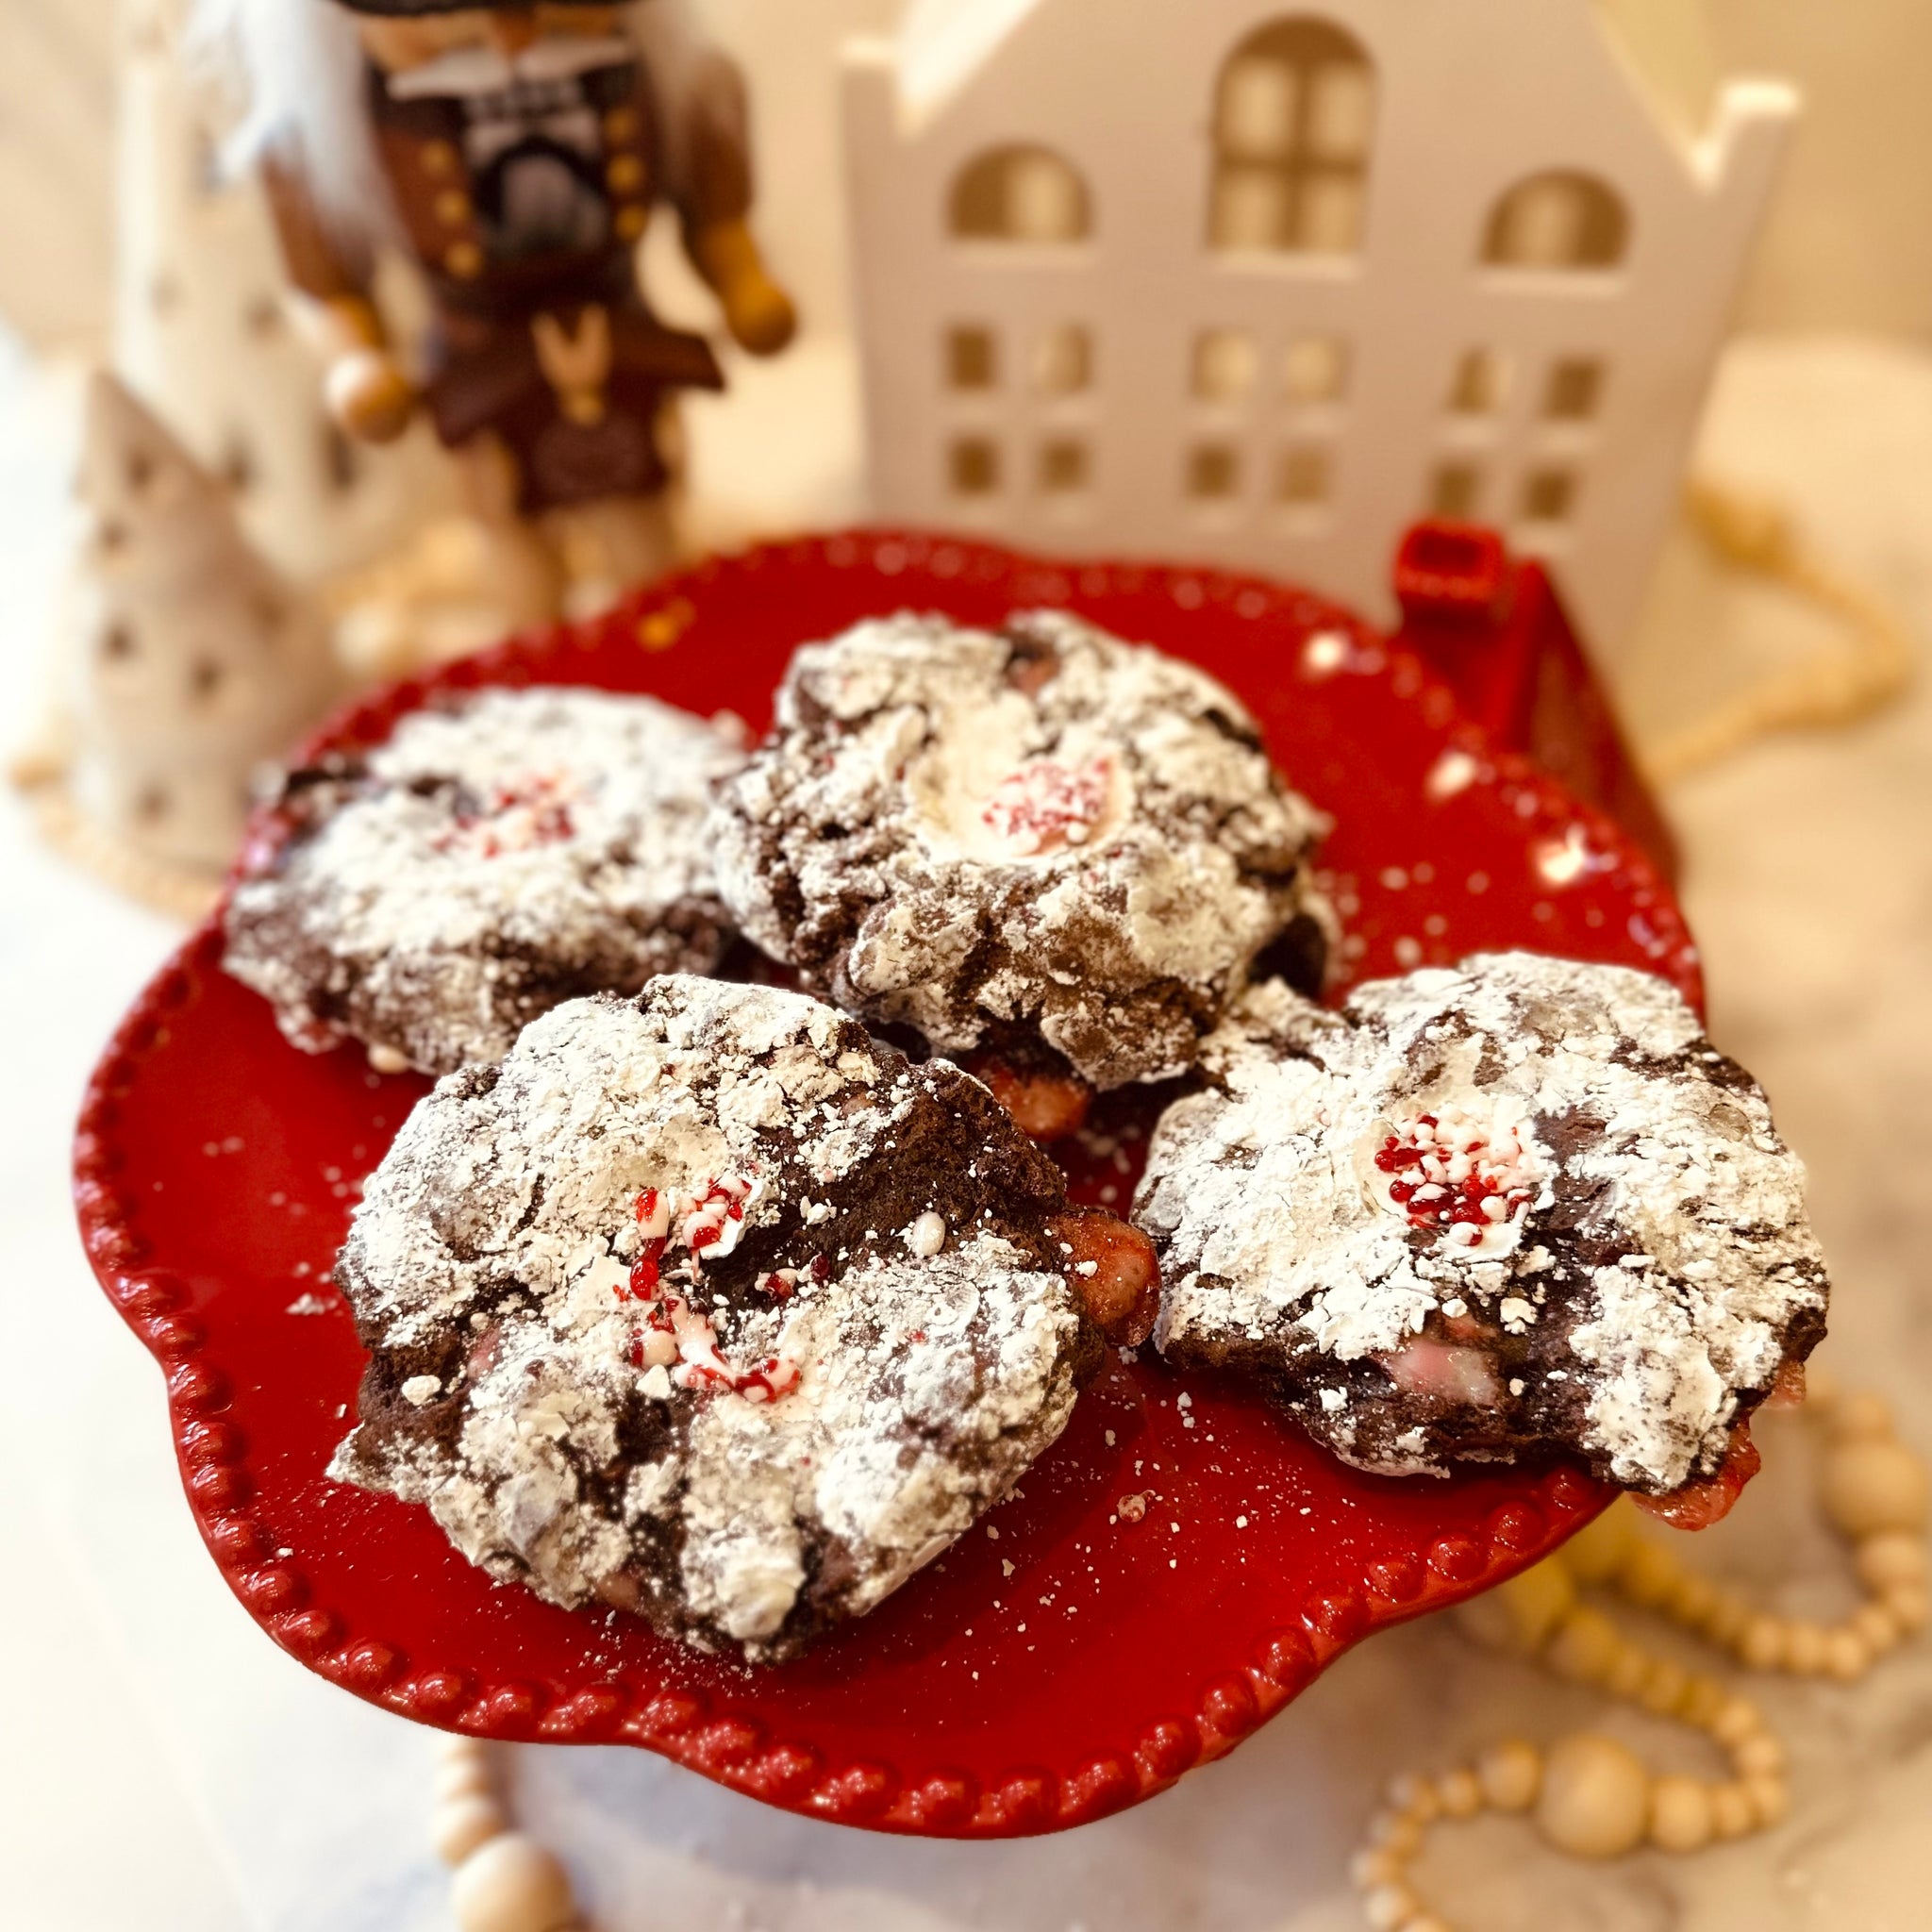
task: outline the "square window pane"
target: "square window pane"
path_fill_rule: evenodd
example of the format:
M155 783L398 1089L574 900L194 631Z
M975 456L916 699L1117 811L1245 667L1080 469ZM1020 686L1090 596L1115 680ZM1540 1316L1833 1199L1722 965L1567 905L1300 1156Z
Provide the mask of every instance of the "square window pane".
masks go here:
M1263 56L1239 60L1228 69L1222 89L1218 129L1224 152L1259 158L1285 158L1292 148L1300 75L1289 61Z
M1037 242L1065 242L1078 237L1082 226L1079 180L1062 161L1048 153L1027 153L1015 158L1008 170L1006 188L1006 233L1013 240Z
M1360 161L1367 156L1373 132L1374 81L1372 71L1360 62L1328 62L1310 71L1307 146L1313 155L1325 160Z
M995 386L997 379L995 341L991 329L978 325L961 325L949 330L947 341L947 376L949 388L959 391L986 390Z
M1066 395L1085 391L1092 383L1092 345L1090 331L1076 325L1066 325L1049 330L1039 339L1035 348L1034 374L1036 388L1045 395Z
M1476 517L1481 494L1481 473L1474 465L1466 463L1447 463L1439 468L1434 476L1429 495L1429 515L1457 520L1469 520Z
M1215 182L1212 231L1213 245L1225 249L1273 249L1286 246L1290 240L1291 193L1287 173L1268 167L1230 167L1220 170Z
M1295 222L1294 247L1311 254L1353 254L1360 245L1364 199L1362 177L1356 172L1310 173L1303 177Z
M1560 176L1532 184L1514 195L1507 233L1502 239L1502 259L1510 265L1523 267L1561 268L1579 261L1583 255L1586 208L1575 182Z
M1076 439L1060 439L1045 442L1040 450L1039 477L1041 489L1047 493L1057 495L1077 493L1087 489L1091 479L1091 461L1088 444Z
M1461 358L1452 386L1448 408L1455 415L1486 416L1499 413L1507 402L1511 373L1508 359L1492 349L1472 349Z
M1282 450L1276 469L1276 499L1287 507L1305 508L1327 502L1331 493L1332 473L1332 453L1326 444L1299 444Z
M998 489L1000 465L997 446L990 439L974 437L956 440L948 452L948 470L950 485L954 493L964 497L984 496Z
M1241 330L1222 329L1205 331L1196 339L1193 361L1192 392L1200 400L1233 403L1245 397L1253 388L1258 365L1258 355L1253 337Z
M1550 370L1544 398L1544 414L1549 420L1582 421L1595 417L1600 406L1604 375L1603 363L1593 358L1572 358L1558 360Z
M1525 479L1522 501L1522 515L1525 522L1534 525L1556 525L1567 522L1573 516L1577 491L1577 481L1573 472L1547 467L1532 472Z
M1240 486L1240 456L1234 448L1221 444L1199 445L1190 453L1187 475L1188 494L1197 500L1213 501L1225 500L1235 495Z
M1291 403L1311 405L1339 401L1346 391L1348 371L1347 346L1340 338L1307 337L1290 341L1284 357L1284 391Z

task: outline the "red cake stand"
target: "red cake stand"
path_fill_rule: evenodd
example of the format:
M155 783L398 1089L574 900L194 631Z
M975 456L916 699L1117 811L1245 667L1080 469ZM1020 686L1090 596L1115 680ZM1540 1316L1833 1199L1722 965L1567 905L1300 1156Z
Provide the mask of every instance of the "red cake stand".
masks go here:
M1069 1827L1143 1800L1237 1744L1363 1636L1475 1593L1543 1556L1604 1505L1607 1493L1569 1467L1402 1482L1346 1470L1241 1387L1170 1374L1152 1354L1112 1365L1016 1495L879 1610L787 1666L755 1669L691 1652L611 1611L561 1611L466 1564L422 1510L330 1483L323 1472L352 1414L363 1357L328 1273L359 1188L425 1083L374 1074L354 1049L311 1058L281 1041L261 1000L221 974L219 930L210 924L161 972L122 1026L92 1078L75 1146L76 1202L88 1253L110 1299L162 1367L182 1476L207 1545L239 1598L277 1644L333 1683L424 1723L497 1739L637 1744L787 1810L892 1832L991 1839ZM871 533L758 549L663 582L598 624L525 638L356 707L308 747L378 740L432 689L550 681L650 692L698 711L731 707L758 727L793 646L906 606L989 623L1022 606L1061 605L1203 665L1253 707L1281 769L1337 821L1324 858L1348 925L1351 977L1512 945L1655 969L1697 998L1696 958L1669 891L1620 831L1474 726L1416 659L1344 611L1290 588L1196 571L1048 563L959 541ZM1075 1174L1079 1197L1124 1208L1136 1174L1133 1145Z

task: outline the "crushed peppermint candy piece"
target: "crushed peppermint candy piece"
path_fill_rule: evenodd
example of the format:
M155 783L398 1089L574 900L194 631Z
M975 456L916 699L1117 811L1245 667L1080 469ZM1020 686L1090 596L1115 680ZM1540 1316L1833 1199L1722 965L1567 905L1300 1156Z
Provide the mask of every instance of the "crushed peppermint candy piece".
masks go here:
M1034 856L1087 843L1108 809L1112 779L1111 759L1097 756L1077 769L1053 759L1033 759L1004 778L981 810L982 822L1018 856Z

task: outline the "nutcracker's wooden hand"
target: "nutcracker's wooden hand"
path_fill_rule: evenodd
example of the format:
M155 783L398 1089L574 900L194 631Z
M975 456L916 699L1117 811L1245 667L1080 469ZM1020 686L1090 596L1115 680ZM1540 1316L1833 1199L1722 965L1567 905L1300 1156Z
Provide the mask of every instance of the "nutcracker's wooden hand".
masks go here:
M418 392L392 357L383 350L362 349L343 354L329 365L324 391L330 414L346 436L356 441L378 444L393 441L407 429L417 405Z
M395 440L408 426L419 399L416 390L389 348L380 317L367 298L341 295L325 301L293 297L298 327L325 359L325 395L330 415L343 433L354 441L380 444Z
M752 354L766 356L779 352L791 341L796 329L796 311L788 294L770 276L748 227L741 220L728 220L695 230L689 236L689 252L695 267L719 299L732 338Z

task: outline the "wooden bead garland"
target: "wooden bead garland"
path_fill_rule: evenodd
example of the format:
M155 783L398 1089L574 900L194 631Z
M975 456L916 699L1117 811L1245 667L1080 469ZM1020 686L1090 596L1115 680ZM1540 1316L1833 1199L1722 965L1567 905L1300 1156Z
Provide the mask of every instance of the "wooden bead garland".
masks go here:
M1633 1752L1607 1738L1578 1733L1542 1751L1525 1740L1506 1740L1441 1777L1398 1776L1350 1870L1376 1932L1450 1932L1414 1891L1407 1874L1430 1826L1484 1810L1530 1815L1546 1842L1574 1857L1614 1858L1645 1844L1682 1855L1776 1826L1790 1810L1786 1751L1757 1706L1717 1681L1642 1650L1579 1593L1599 1589L1692 1632L1749 1669L1853 1681L1927 1622L1932 1481L1924 1461L1896 1441L1890 1407L1876 1395L1842 1393L1815 1381L1803 1413L1824 1439L1819 1501L1829 1524L1853 1546L1853 1569L1868 1599L1851 1617L1833 1624L1769 1615L1682 1566L1671 1546L1645 1535L1634 1511L1621 1501L1546 1561L1456 1612L1478 1642L1538 1661L1554 1674L1702 1731L1729 1761L1730 1777L1713 1783L1677 1774L1652 1777Z
M431 1840L440 1858L453 1867L452 1904L459 1932L582 1932L583 1924L564 1867L542 1845L514 1828L503 1798L492 1748L477 1740L458 1737L443 1740L436 1785L438 1803L432 1821Z
M1851 1618L1831 1625L1757 1613L1732 1593L1684 1569L1669 1546L1648 1538L1624 1504L1615 1506L1556 1556L1457 1612L1477 1641L1540 1661L1554 1674L1704 1732L1730 1761L1731 1777L1715 1784L1675 1774L1653 1778L1634 1752L1607 1738L1577 1733L1542 1751L1526 1740L1507 1739L1437 1778L1398 1776L1350 1868L1374 1932L1451 1932L1415 1892L1407 1875L1431 1825L1493 1812L1531 1816L1547 1843L1574 1857L1611 1859L1645 1844L1683 1855L1774 1826L1787 1815L1786 1751L1757 1707L1713 1679L1645 1652L1579 1596L1583 1587L1607 1591L1716 1644L1746 1668L1852 1680L1927 1622L1932 1485L1924 1463L1897 1441L1883 1401L1815 1387L1804 1412L1826 1437L1820 1499L1829 1522L1854 1547L1854 1570L1869 1599ZM454 1868L452 1901L460 1932L584 1932L567 1874L549 1851L512 1827L490 1745L458 1737L443 1743L431 1838L440 1857Z

